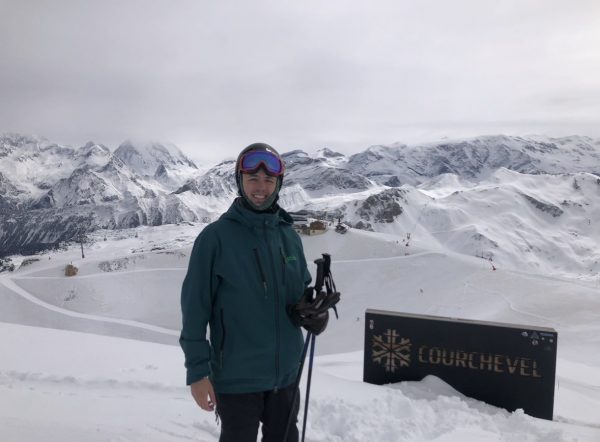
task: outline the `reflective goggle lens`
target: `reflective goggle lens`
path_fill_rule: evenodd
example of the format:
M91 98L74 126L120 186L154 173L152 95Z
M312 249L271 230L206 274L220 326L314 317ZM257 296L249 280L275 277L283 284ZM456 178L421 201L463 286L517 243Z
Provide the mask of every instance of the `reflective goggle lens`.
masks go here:
M246 173L251 173L256 172L261 165L263 166L268 174L275 175L282 175L284 170L283 164L279 158L271 152L265 151L252 151L243 155L240 165L241 172Z

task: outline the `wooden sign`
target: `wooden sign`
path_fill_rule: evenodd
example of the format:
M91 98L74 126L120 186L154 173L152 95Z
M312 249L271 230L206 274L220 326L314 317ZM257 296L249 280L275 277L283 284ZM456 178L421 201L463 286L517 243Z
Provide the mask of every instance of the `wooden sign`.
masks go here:
M550 328L467 320L375 310L366 310L364 365L363 381L379 385L404 381L418 381L429 375L437 376L465 395L511 411L519 409L532 416L552 420L553 412L557 342L557 332Z

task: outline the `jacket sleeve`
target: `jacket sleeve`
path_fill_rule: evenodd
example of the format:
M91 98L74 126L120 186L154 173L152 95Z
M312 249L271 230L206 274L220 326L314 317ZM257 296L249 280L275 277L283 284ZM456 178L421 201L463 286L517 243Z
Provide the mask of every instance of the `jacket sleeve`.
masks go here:
M203 230L194 243L189 262L188 270L183 283L181 293L182 329L179 341L185 356L185 366L187 370L186 384L189 385L209 375L210 371L209 364L211 356L210 342L206 339L207 326L211 317L212 308L218 283L218 278L215 271L215 258L218 252L218 239L216 233L208 227Z

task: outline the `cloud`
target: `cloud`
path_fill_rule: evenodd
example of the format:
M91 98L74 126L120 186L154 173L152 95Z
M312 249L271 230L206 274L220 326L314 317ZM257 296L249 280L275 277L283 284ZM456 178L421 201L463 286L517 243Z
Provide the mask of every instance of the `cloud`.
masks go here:
M251 141L264 140L277 145L310 148L326 145L347 152L372 144L443 136L452 133L471 135L509 130L528 132L546 128L571 133L574 128L598 137L600 112L598 71L600 67L600 4L594 1L453 1L302 1L233 1L211 2L186 1L110 0L99 3L59 0L52 2L11 0L0 5L0 96L0 131L35 132L57 141L79 145L91 139L114 146L129 136L172 141L198 156L221 158L224 151L233 154Z

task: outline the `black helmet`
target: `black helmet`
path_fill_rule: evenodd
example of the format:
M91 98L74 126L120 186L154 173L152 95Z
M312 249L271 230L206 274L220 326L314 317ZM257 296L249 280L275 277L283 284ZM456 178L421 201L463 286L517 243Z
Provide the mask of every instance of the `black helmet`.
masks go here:
M278 152L271 146L265 143L253 143L242 150L238 156L235 168L235 177L239 195L243 197L246 202L255 210L268 210L275 204L278 199L278 195L282 185L284 174L284 164ZM275 191L268 200L264 207L256 207L245 194L243 189L241 176L244 171L242 165L242 160L245 159L250 152L268 152L276 160L272 165L270 161L262 161L259 157L259 162L253 161L253 171L262 169L269 175L277 176L277 182ZM264 157L268 160L270 157ZM254 169L254 162L256 166Z

